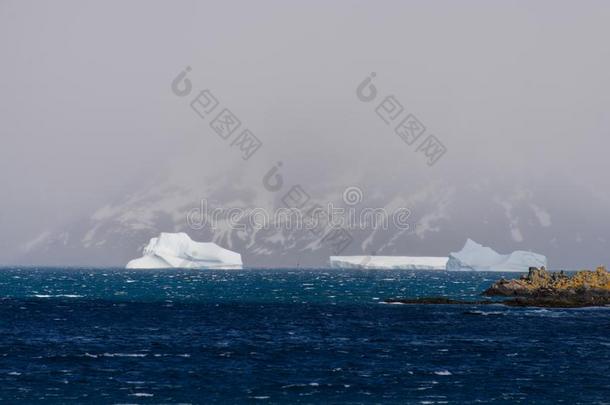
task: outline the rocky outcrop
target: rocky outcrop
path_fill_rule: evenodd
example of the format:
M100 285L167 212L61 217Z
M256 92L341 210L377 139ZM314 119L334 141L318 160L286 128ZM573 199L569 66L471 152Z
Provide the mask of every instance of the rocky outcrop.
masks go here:
M510 297L512 298L499 301L493 300L483 301L455 300L442 297L429 297L406 299L390 299L384 301L387 303L417 304L478 305L501 304L514 307L533 307L572 308L610 305L610 274L605 267L599 267L594 271L585 270L577 272L571 276L561 272L549 272L543 267L539 268L530 268L529 273L518 279L508 280L502 279L483 292L484 296Z
M487 296L516 296L525 297L556 296L560 295L573 296L589 294L592 295L610 296L610 274L605 267L599 267L594 271L584 270L577 272L573 275L569 276L563 272L550 272L543 268L530 268L529 273L525 276L518 279L508 280L502 279L494 284L483 293Z
M605 267L599 267L594 271L585 270L579 271L570 276L562 272L550 272L543 268L530 268L528 275L514 280L501 280L495 283L482 294L492 296L517 297L512 300L504 301L505 305L520 306L571 307L601 306L610 305L610 274Z

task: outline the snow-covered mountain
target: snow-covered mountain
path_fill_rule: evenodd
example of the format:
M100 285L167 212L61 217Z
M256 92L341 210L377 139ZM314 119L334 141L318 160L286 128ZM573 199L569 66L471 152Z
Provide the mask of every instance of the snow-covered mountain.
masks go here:
M389 213L402 206L410 210L410 229L399 229L391 225L386 229L350 229L350 235L353 240L340 254L345 255L384 255L443 256L460 248L468 236L494 246L500 251L532 250L548 256L550 268L577 268L610 262L609 245L605 231L610 224L604 201L576 185L555 184L568 192L582 195L582 207L571 207L561 201L548 199L544 190L533 184L501 188L487 179L458 187L442 180L403 189L396 188L392 194L377 192L364 195L361 206L386 209ZM45 232L23 246L22 262L43 265L66 264L102 266L122 266L137 254L150 239L161 232L186 232L196 241L214 242L223 247L241 253L246 266L328 266L329 256L338 254L311 231L276 228L254 229L244 221L245 229L233 229L226 220L217 221L215 228L190 226L186 218L205 199L210 210L215 207L264 208L270 210L281 206L280 199L262 188L237 182L217 180L196 189L178 185L169 179L145 185L113 202L103 205L89 216L59 229ZM345 207L342 198L343 189L323 192L310 187L309 191L322 206L328 202ZM575 212L582 212L582 216L575 216ZM588 229L586 235L579 229ZM546 187L554 186L547 181Z

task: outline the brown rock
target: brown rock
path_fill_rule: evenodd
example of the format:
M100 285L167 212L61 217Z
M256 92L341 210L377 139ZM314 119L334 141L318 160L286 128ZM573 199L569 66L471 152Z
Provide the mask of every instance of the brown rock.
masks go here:
M482 294L489 296L501 296L512 297L512 299L497 301L492 300L486 301L471 301L455 300L444 297L433 297L390 299L384 301L388 303L421 304L472 305L479 305L500 304L517 307L537 307L568 308L610 305L610 274L605 267L598 267L595 271L583 270L578 272L571 276L566 275L563 271L552 273L543 268L530 268L527 276L523 275L518 279L508 280L502 279L495 283Z
M502 279L495 283L483 293L484 295L491 296L517 296L524 297L537 296L535 297L564 296L569 297L575 295L581 295L585 292L590 292L597 296L606 296L610 297L610 274L605 267L598 267L595 271L583 270L578 272L571 276L566 275L563 271L558 273L551 273L543 267L539 269L535 268L530 268L528 275L519 279L507 280Z

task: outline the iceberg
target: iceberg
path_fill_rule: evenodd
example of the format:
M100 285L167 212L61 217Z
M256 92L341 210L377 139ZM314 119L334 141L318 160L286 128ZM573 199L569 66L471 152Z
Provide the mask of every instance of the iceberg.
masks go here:
M498 253L489 247L483 246L469 238L462 249L458 252L450 253L446 268L449 270L469 270L484 271L527 272L530 267L547 267L547 258L543 255L527 251L515 251L509 254L503 255Z
M125 268L130 269L175 268L216 269L241 269L242 265L241 254L223 248L214 243L209 243L195 242L185 233L162 233L157 237L151 238L148 244L143 250L143 256L128 262Z
M330 264L331 268L373 269L394 269L417 270L445 270L448 259L447 257L422 257L400 256L330 256Z

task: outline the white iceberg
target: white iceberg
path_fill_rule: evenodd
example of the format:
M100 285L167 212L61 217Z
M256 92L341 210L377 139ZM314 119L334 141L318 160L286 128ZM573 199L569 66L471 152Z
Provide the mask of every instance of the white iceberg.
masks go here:
M143 256L127 263L126 268L130 269L175 268L218 269L238 269L242 268L241 254L223 248L213 243L194 242L186 233L162 233L157 237L151 238L148 244L143 251Z
M449 270L469 270L484 271L527 272L530 267L538 267L547 266L547 258L543 255L527 251L515 251L509 254L503 255L496 252L490 248L468 239L462 250L454 253L450 253L446 268Z
M448 259L447 257L422 257L400 256L330 256L330 264L331 268L375 269L394 269L417 270L445 270Z

